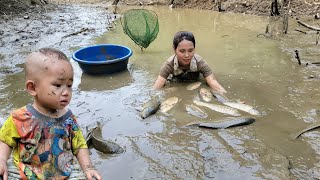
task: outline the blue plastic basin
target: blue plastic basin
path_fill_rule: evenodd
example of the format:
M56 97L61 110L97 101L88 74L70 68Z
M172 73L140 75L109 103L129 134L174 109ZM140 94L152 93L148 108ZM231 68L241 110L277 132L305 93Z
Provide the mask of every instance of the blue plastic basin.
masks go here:
M101 74L109 74L121 71L127 68L129 58L132 54L132 50L128 47L119 45L111 44L98 44L100 45L95 45L82 48L73 53L72 59L77 62L84 73L96 75Z

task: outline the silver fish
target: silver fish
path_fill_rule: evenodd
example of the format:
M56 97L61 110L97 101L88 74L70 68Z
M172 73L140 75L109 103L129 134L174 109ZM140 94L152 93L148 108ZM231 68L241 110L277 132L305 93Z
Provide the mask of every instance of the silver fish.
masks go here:
M213 96L211 92L209 92L211 91L205 88L201 88L199 91L199 92L201 99L207 102L210 102L212 100Z
M219 105L203 102L196 100L194 100L194 103L200 106L203 106L211 109L211 110L226 114L228 114L234 116L240 116L241 114L235 109L227 106Z
M221 113L228 114L234 116L239 116L241 115L237 110L227 106L220 105L214 104L203 102L196 100L192 101L197 105L206 107L214 111L220 112Z
M171 109L177 102L178 104L179 99L176 97L172 97L167 99L161 103L159 111L165 113Z
M190 114L200 118L206 118L208 115L200 108L192 104L187 104L186 107L186 111Z
M188 90L193 90L199 88L202 83L203 82L197 81L199 82L194 82L190 84L185 88Z
M188 124L187 127L199 127L217 129L222 129L231 127L244 125L248 125L256 121L255 120L255 119L251 117L228 117L222 120L212 122L208 122L192 123Z
M253 107L249 105L241 103L233 102L230 101L226 96L216 92L213 90L211 90L211 94L212 93L214 97L216 97L219 102L223 103L223 104L228 106L239 110L244 111L252 115L261 115L261 113Z
M153 98L144 104L140 113L140 116L144 119L157 112L160 106L160 102L159 98Z
M252 115L261 115L261 113L253 107L249 105L241 103L229 102L224 102L223 104L233 108L238 109L242 111L246 112Z

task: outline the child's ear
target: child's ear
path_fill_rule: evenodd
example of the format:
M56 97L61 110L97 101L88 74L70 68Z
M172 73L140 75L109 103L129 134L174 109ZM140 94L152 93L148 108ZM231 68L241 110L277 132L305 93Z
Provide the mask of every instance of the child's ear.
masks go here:
M34 96L36 95L36 91L35 88L36 90L35 86L35 82L31 80L28 80L25 84L27 92L31 95Z

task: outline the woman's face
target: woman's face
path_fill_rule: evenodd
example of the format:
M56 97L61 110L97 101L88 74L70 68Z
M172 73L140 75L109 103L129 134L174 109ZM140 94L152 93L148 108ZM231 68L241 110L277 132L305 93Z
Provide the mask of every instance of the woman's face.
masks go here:
M186 67L184 66L189 66L192 58L193 58L195 52L195 48L193 42L189 41L184 39L180 42L175 50L175 53L177 57L180 66Z

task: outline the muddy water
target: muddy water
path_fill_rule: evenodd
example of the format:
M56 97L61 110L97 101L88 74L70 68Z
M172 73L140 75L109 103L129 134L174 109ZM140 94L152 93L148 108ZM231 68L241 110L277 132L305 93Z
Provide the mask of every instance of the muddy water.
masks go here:
M77 116L82 127L94 126L97 120L103 124L103 136L116 142L124 148L126 152L119 155L104 155L92 150L92 157L97 167L106 179L246 179L287 179L292 176L301 179L311 179L320 165L317 158L320 151L318 139L320 135L317 130L307 133L295 141L289 140L289 134L304 128L309 123L318 121L318 100L319 81L307 78L311 74L318 77L317 67L299 67L292 56L293 49L302 44L294 40L298 33L288 37L281 42L263 38L257 38L257 34L264 32L267 20L261 17L235 14L221 14L209 11L182 9L170 9L166 7L148 7L158 14L160 25L160 31L156 40L143 52L123 33L119 20L113 30L93 40L92 44L99 43L121 44L130 47L133 51L127 71L111 75L98 77L83 75L78 65L74 61L75 77L74 94L70 107ZM193 99L198 97L198 90L189 91L185 89L188 84L169 84L168 87L177 87L172 91L165 91L167 87L157 93L151 89L161 66L172 53L172 36L178 30L188 30L194 32L197 41L196 50L210 65L219 81L226 89L228 98L235 101L240 100L255 107L264 114L260 117L256 117L256 122L248 126L221 130L186 128L185 125L191 122L216 120L227 116L202 107L209 116L204 119L194 117L186 112L185 105L192 103ZM1 123L7 116L9 110L16 108L30 101L23 89L23 72L1 77ZM163 100L175 96L181 100L166 114L157 113L144 120L139 115L139 108L155 94L160 94ZM124 12L124 8L120 6L119 12ZM213 99L212 103L219 103ZM207 87L203 82L202 87ZM249 115L243 112L242 115ZM313 47L310 43L308 47Z

